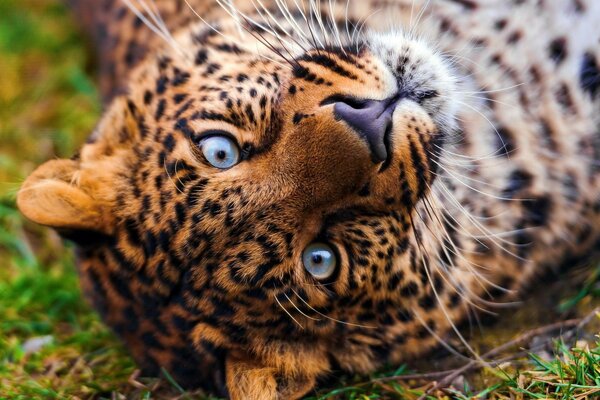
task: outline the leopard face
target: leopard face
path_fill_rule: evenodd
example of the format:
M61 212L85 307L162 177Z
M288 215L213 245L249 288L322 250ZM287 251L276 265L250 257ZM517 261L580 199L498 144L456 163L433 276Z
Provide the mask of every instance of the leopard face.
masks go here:
M413 344L429 335L415 320L411 307L435 308L430 279L440 288L443 284L438 276L426 277L415 254L419 234L414 232L415 205L425 197L434 181L437 161L436 150L455 129L457 79L442 57L423 43L392 32L373 33L358 44L298 46L267 56L259 35L247 35L247 45L235 41L236 25L224 22L219 35L204 26L193 26L178 36L176 49L167 47L143 62L131 76L128 93L115 99L80 154L71 160L52 160L33 173L20 192L19 207L33 220L54 227L77 242L78 261L85 293L109 325L126 341L134 356L149 374L164 368L185 386L201 386L237 398L267 398L269 393L284 398L297 397L313 386L316 378L335 364L350 370L367 371L380 364L415 352Z

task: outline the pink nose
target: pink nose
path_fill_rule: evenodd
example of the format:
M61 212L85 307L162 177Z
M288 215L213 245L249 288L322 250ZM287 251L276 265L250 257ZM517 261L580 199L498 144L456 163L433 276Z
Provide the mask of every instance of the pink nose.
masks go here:
M334 114L336 119L342 120L355 130L358 135L367 142L370 150L373 162L377 163L385 161L388 156L388 151L386 141L392 126L392 117L394 109L400 98L398 96L382 100L361 100L349 98L340 100L334 104Z

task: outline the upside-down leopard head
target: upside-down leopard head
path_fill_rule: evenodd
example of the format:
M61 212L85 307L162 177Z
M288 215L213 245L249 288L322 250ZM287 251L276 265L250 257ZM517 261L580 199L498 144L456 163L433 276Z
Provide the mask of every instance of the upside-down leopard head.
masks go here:
M301 395L332 362L350 369L367 369L383 360L392 343L405 351L424 333L413 326L411 307L432 308L432 293L411 249L417 244L412 220L416 203L428 193L436 167L435 149L454 128L454 79L441 58L424 44L396 33L373 33L358 45L296 47L271 53L260 47L262 35L247 35L244 45L231 39L237 32L234 24L223 23L220 35L202 25L189 28L177 38L180 46L150 57L132 74L128 93L113 100L96 130L75 159L50 161L32 174L19 194L19 206L30 219L56 228L78 242L79 265L85 291L108 323L126 340L136 358L151 372L166 367L182 384L222 387L235 397L276 393L285 398Z

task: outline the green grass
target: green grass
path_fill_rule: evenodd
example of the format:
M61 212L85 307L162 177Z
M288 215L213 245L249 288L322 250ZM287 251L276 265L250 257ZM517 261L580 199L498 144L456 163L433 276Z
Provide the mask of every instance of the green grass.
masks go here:
M431 395L426 395L426 388L419 389L411 388L389 379L382 383L376 382L382 378L399 377L408 372L404 367L390 374L380 374L372 377L372 380L332 390L306 400L320 400L343 397L349 399L361 400L386 398L399 399L417 399L422 396L427 399L451 398L460 399L553 399L560 400L587 399L600 398L600 340L590 345L586 342L578 343L578 347L570 348L560 341L556 341L554 358L546 361L536 354L530 354L525 368L510 373L501 368L491 369L487 372L497 377L496 382L488 387L479 391L473 390L467 385L457 388L451 388L444 391L434 391Z
M512 398L523 399L558 399L563 400L600 398L600 340L590 346L585 342L579 343L578 347L570 348L563 343L559 341L555 345L556 349L554 359L546 360L534 354L530 355L530 368L510 374L498 370L497 374L501 377L501 382L483 391L476 393L470 392L466 395L456 393L458 398L482 398L485 394L489 398L508 399Z
M53 232L26 222L17 211L14 199L19 185L35 166L48 159L71 156L91 131L101 112L86 48L68 13L58 0L0 0L0 399L140 398L204 398L200 393L181 393L177 384L168 375L161 379L138 378L133 363L122 346L82 299L71 252ZM474 387L464 386L453 397L466 397L485 394L489 398L572 398L600 387L600 345L592 343L588 349L571 349L558 344L556 356L546 362L534 354L527 360L509 364L504 372L498 369L473 372L468 377ZM312 399L372 399L387 398L418 399L431 384L430 380L404 379L415 372L405 367L394 366L370 377L342 376L313 395ZM559 312L584 313L600 304L599 269L581 285L580 291L562 296ZM510 324L500 324L474 337L474 344L483 351L510 339L520 330L533 328L530 310ZM438 390L431 398L444 395ZM421 361L417 368L426 368Z
M71 255L54 233L26 223L15 208L14 195L20 183L37 164L54 157L71 155L92 129L100 113L98 98L93 81L85 70L87 55L85 48L66 11L57 1L37 1L0 0L0 398L71 398L74 394L85 398L104 393L108 395L126 382L134 367L123 348L82 300ZM38 351L25 351L32 343L32 338L43 338L48 343Z

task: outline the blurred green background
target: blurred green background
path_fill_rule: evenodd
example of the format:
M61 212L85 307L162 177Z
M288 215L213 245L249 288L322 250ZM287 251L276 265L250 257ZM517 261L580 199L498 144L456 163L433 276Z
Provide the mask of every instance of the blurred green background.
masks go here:
M25 177L43 161L57 157L70 157L93 128L100 114L100 104L89 67L89 55L81 35L76 29L68 12L57 0L0 0L0 398L70 398L90 394L110 396L110 392L127 380L134 367L118 343L82 300L71 254L53 232L25 222L16 209L14 201L16 191Z
M143 379L136 376L135 367L120 344L81 298L71 252L53 232L24 221L15 207L15 194L24 178L43 161L57 157L70 157L92 130L101 112L89 47L67 10L58 0L0 0L0 399L75 398L201 398L201 394L184 392L167 376L162 379ZM596 347L577 353L559 344L559 355L547 364L540 364L533 355L520 373L513 364L507 371L488 371L470 378L488 398L507 398L513 396L548 398L574 398L572 394L600 391L600 350ZM511 338L518 332L549 322L549 318L563 318L583 315L599 304L598 269L588 268L577 273L571 289L560 286L552 303L533 297L526 307L501 318L501 322L484 331L476 331L473 338L476 348L485 350ZM353 399L406 398L415 399L421 395L422 381L399 384L395 382L373 383L368 379L410 373L407 368L394 366L370 378L345 376L334 379L333 388L320 391L315 398L346 398ZM429 358L420 364L425 369L444 369L444 360L433 363ZM533 378L540 371L557 379L555 383L541 383ZM469 398L476 393L465 383L456 397ZM569 383L568 387L554 384L561 380Z

